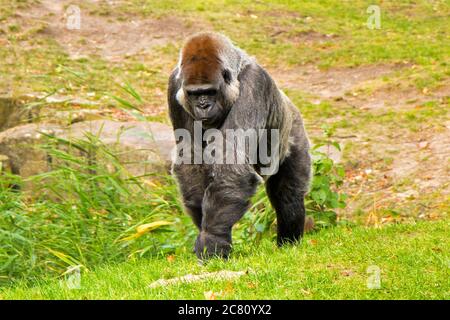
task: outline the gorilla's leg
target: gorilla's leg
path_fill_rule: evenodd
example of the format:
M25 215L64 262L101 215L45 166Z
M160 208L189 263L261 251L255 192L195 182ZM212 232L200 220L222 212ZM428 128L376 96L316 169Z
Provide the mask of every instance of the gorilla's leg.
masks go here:
M201 230L196 242L195 247L196 254L200 258L209 258L213 256L228 257L231 249L232 239L231 235L232 231L232 227L243 215L249 207L249 201L251 197L256 191L259 179L255 173L249 167L242 165L233 167L229 165L223 165L222 169L214 175L214 179L206 189L203 204L203 216Z
M310 175L310 157L307 150L303 150L293 147L288 157L282 162L277 173L269 178L266 184L267 193L277 215L277 242L279 246L285 243L295 242L300 239L304 232L305 215L304 196L308 190L308 186Z
M202 213L202 203L204 194L207 184L207 169L205 166L180 164L182 165L174 165L173 172L177 179L185 208L187 212L191 217L198 229L201 229Z

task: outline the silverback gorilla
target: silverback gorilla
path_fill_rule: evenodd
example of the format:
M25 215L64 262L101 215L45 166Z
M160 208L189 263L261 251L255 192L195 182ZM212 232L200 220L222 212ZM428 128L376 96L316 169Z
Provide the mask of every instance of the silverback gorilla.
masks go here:
M213 129L224 135L230 130L277 130L277 142L257 140L257 149L278 147L277 170L269 174L262 174L259 160L254 163L246 161L240 163L202 162L188 163L181 161L180 139L177 138L177 152L173 167L173 173L178 181L185 208L200 231L195 244L195 252L200 259L206 259L213 256L228 257L232 244L232 226L243 216L250 204L250 199L255 192L259 183L265 181L267 194L277 214L277 245L294 242L300 239L303 234L305 218L304 196L308 190L311 173L311 160L309 152L309 141L305 131L300 113L285 94L278 89L272 78L254 59L238 48L225 36L214 33L200 33L189 37L181 50L178 64L169 79L168 97L170 118L177 137L177 129L194 134L196 123L200 123L200 130L203 134L209 129ZM203 150L209 146L208 138L198 141L187 139L184 146L188 143L192 145L192 150ZM244 152L247 161L251 156L245 148L234 152Z

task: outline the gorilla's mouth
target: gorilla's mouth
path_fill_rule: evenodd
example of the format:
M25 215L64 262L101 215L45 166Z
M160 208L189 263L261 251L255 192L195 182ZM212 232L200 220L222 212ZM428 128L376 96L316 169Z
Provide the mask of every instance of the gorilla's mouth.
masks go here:
M218 109L214 107L207 111L201 110L195 110L194 113L194 117L196 121L201 121L203 125L211 126L217 122L218 117L220 113Z
M194 120L196 121L200 121L202 125L202 127L206 129L215 128L219 127L220 123L219 124L220 117L217 116L217 114L213 114L215 115L200 117L198 117Z
M201 121L207 124L210 123L214 122L214 117L203 117L199 119Z

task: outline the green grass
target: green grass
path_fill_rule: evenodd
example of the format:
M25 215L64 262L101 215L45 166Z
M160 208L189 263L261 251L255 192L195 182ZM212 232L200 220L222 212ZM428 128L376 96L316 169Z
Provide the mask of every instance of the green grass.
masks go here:
M48 136L45 144L35 147L46 151L52 165L52 171L25 179L0 171L0 264L0 285L13 285L16 280L33 281L47 275L59 275L76 266L88 269L101 265L126 261L133 259L154 256L161 253L174 253L184 249L187 242L192 242L196 235L189 217L184 214L174 177L163 174L149 174L137 177L130 174L118 159L125 154L105 145L94 135L87 135L82 139L67 140ZM314 217L317 228L328 227L336 224L336 209L345 207L345 195L335 191L336 187L342 184L344 170L325 155L317 154L314 164L314 177L311 190L306 200L307 213ZM262 238L273 238L275 234L275 214L261 186L254 198L253 204L246 215L235 226L235 243L259 243ZM137 228L150 223L163 224L144 232L139 232Z
M222 292L219 299L448 299L450 295L450 259L449 220L385 226L379 229L359 227L339 227L306 236L300 245L278 249L273 242L266 239L257 246L241 244L236 247L229 261L213 260L201 266L189 249L168 258L164 255L151 259L142 259L121 264L97 268L81 274L81 285L79 289L68 289L60 279L41 280L32 285L18 283L15 287L0 291L0 298L7 299L204 299L207 291ZM156 280L220 270L249 270L248 274L236 280L216 280L212 279L190 284L178 284L156 289L149 289L147 285ZM378 266L381 272L381 288L368 290L369 266Z
M117 2L116 8L103 1L92 2L72 1L79 5L84 15L126 23L131 20L174 18L186 26L201 24L201 30L214 30L230 36L235 43L253 55L281 82L285 69L295 77L307 64L330 70L378 64L403 66L379 79L362 83L355 90L361 98L380 90L386 92L412 91L430 97L419 103L412 99L408 106L361 109L343 101L321 98L319 104L310 101L315 98L299 89L285 90L303 113L307 130L314 144L320 142L321 127L325 124L340 136L353 136L357 139L338 140L345 145L343 156L345 170L344 185L333 190L348 194L349 209L338 209L338 227L324 229L316 234L308 235L299 248L276 249L272 242L274 234L274 213L263 193L259 193L252 208L236 226L234 232L236 249L229 262L215 261L200 267L190 251L196 233L188 217L183 214L178 193L172 177L160 177L149 184L126 174L114 153L95 144L107 166L96 166L86 159L63 153L52 154L64 164L59 170L34 180L42 183L44 195L13 191L10 183L22 183L0 175L0 274L1 298L203 298L203 291L225 291L223 298L443 298L449 297L448 268L448 217L450 201L445 183L422 192L415 180L428 179L425 170L401 179L384 180L398 158L411 153L400 148L445 133L450 111L448 96L440 99L432 95L434 91L448 86L450 41L447 23L450 7L448 0L381 1L381 30L371 30L366 27L367 7L378 2L362 0L250 1L225 0L221 1L174 1L127 0ZM46 19L62 18L53 16L37 20L21 18L21 13L32 14L39 0L0 0L0 94L22 99L25 94L61 94L94 101L102 108L110 110L115 120L119 106L114 96L127 99L123 83L130 83L140 95L139 107L148 110L166 105L167 78L177 61L182 39L171 39L144 52L112 61L103 56L91 54L75 59L46 29ZM153 291L146 289L146 285L155 279L222 269L240 270L248 268L255 272L233 283L208 282ZM391 226L382 229L344 228L347 222L365 224L371 215L377 215L377 223L382 219L411 222L431 218L443 221ZM64 290L54 278L76 265L83 267L82 290ZM138 225L159 220L170 221L172 225L129 242L117 241L133 234ZM382 289L368 291L366 269L374 263L382 270ZM419 190L417 198L399 202L396 192ZM355 184L352 179L366 169L378 170L371 177ZM146 119L168 122L167 113L163 111L156 114L146 113ZM304 34L316 34L323 41L305 41ZM53 103L44 107L52 110L68 106ZM166 254L176 255L173 264L167 261ZM86 46L91 39L80 39ZM387 146L400 146L393 151Z
M194 22L204 22L211 29L227 34L241 47L257 57L263 63L270 66L300 66L306 63L316 64L324 68L382 63L396 63L406 61L418 64L413 78L405 69L403 81L410 82L420 88L438 86L448 75L450 43L446 21L450 8L447 1L436 1L431 4L427 1L384 1L380 6L382 11L381 30L371 30L366 27L367 14L365 9L374 2L361 0L355 1L285 1L281 0L268 2L240 1L159 1L130 0L113 7L106 3L78 3L85 14L121 21L136 19L175 17L188 25ZM91 55L86 58L72 60L58 43L46 35L42 21L34 21L24 30L17 29L17 22L12 18L16 12L30 8L35 1L12 1L0 0L0 9L4 12L0 17L0 37L5 39L6 45L0 47L0 58L6 62L0 66L5 81L11 83L13 95L22 95L31 91L45 91L64 88L65 92L83 94L89 91L103 92L111 89L111 81L132 80L148 100L162 102L151 89L165 87L166 75L176 63L180 41L153 48L147 53L129 57L117 62L105 61L102 57ZM314 32L321 35L332 34L338 37L334 41L311 43L295 37L304 32ZM61 66L82 72L88 83L87 87L61 74Z

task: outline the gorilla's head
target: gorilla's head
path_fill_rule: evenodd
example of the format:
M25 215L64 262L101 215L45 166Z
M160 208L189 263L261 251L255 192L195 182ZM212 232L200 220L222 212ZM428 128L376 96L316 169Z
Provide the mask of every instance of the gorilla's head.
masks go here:
M219 127L223 122L235 101L239 95L239 83L237 80L237 72L233 70L233 66L229 63L231 52L227 52L231 46L224 43L229 39L223 38L216 34L202 33L189 38L181 52L178 68L178 77L182 80L182 85L177 94L177 100L190 115L197 121L202 121L203 127L208 128Z

